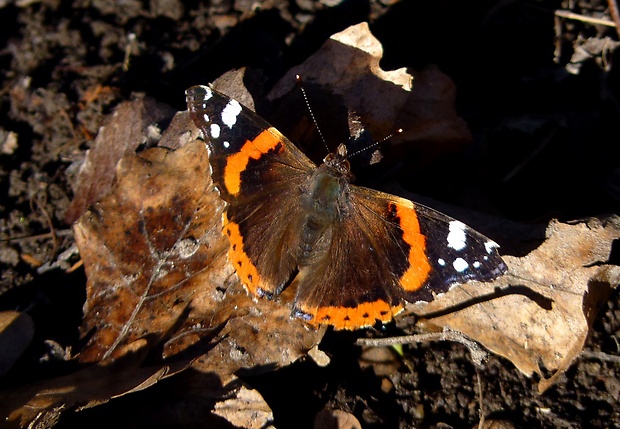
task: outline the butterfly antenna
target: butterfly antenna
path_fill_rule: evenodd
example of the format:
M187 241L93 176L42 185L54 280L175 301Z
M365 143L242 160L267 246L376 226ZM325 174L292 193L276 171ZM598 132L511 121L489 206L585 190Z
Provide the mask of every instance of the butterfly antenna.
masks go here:
M403 131L402 127L394 132L388 135L382 139L371 144L352 153L348 154L347 159L348 159L363 152L379 145L390 139L396 135L397 135L403 132Z
M308 99L307 94L303 86L303 83L300 75L296 75L295 77L303 95L307 108L314 123L320 137L328 153L330 150L323 135L321 130L315 117Z

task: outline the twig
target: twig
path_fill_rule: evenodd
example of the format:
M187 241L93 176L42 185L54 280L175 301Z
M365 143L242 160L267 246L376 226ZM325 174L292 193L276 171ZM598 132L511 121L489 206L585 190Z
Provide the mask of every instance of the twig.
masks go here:
M462 344L467 347L471 355L473 361L477 366L481 366L483 361L486 359L488 354L475 342L467 338L463 334L445 327L443 332L419 334L395 337L371 339L367 338L362 338L357 340L356 344L377 347L392 346L398 344L403 344L418 343L434 341L453 341Z
M485 422L483 394L481 377L478 368L475 368L477 377L477 389L479 405L479 419L480 417L478 428L483 429L485 426Z
M37 192L30 200L30 206L33 212L39 212L45 219L47 223L50 230L52 241L53 246L51 254L55 255L59 247L59 244L53 222L50 216L45 207L47 201L46 194L43 194L43 201L40 201Z
M556 10L555 15L563 18L575 20L584 22L596 25L602 25L617 28L617 24L613 21L607 19L601 18L596 18L583 15L579 14L566 10ZM610 2L614 2L614 0L609 0Z
M81 258L79 261L74 264L69 268L65 271L68 273L72 273L83 265L83 261Z
M596 359L605 362L620 363L620 356L607 354L608 353L598 352L588 351L584 351L580 354L582 358L592 359Z
M33 241L35 240L51 238L54 234L58 237L63 237L70 236L74 233L72 229L68 228L69 229L55 230L52 232L48 232L40 234L24 236L4 238L0 239L0 242L12 242Z
M618 6L615 0L608 0L608 4L610 13L610 15L615 24L618 35L620 38L620 11L618 10Z

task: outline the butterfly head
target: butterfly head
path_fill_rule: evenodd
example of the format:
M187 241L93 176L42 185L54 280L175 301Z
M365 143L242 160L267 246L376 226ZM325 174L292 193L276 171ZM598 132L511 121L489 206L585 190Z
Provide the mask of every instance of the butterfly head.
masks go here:
M323 160L325 165L343 175L344 176L348 176L350 173L350 164L348 160L347 149L346 144L340 144L337 149L336 152L328 154Z

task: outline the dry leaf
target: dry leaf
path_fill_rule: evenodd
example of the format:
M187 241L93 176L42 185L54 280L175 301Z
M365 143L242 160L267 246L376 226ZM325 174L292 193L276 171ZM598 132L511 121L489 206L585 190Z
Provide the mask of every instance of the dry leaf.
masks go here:
M194 125L189 115L188 111L182 111L176 113L170 124L166 129L161 138L157 144L158 147L162 147L170 149L177 149L189 143L198 138L201 134L199 130Z
M233 396L225 399L215 404L213 413L225 419L237 428L252 429L258 429L267 427L274 419L272 411L261 395L256 390L242 386L235 391Z
M4 427L13 428L36 427L42 429L54 426L63 411L73 408L87 408L104 403L111 399L133 391L141 390L154 384L163 378L175 374L188 366L180 363L172 366L139 367L145 357L146 342L141 340L124 348L121 359L115 363L110 361L78 370L66 376L40 382L0 394L0 416L6 419Z
M433 323L465 333L495 353L507 358L526 375L543 374L541 366L556 373L549 379L542 379L538 389L544 391L571 363L581 351L597 311L620 281L620 267L607 264L613 241L620 238L620 218L613 217L607 220L592 219L587 222L572 224L553 222L549 225L545 242L526 256L520 258L508 256L504 257L509 269L508 274L492 283L470 283L455 289L428 305L417 305L409 307L420 315L448 308L462 308L457 311L432 319ZM463 309L463 305L468 302L474 304ZM493 295L500 296L490 300Z
M114 356L116 348L140 338L148 338L156 344L186 317L187 313L206 292L210 301L217 303L221 298L215 287L223 285L233 270L226 271L225 244L221 239L221 234L215 227L223 209L208 175L207 153L203 143L195 142L173 152L159 148L123 158L117 169L117 183L110 194L91 208L75 226L76 240L83 258L88 281L82 333L93 331L88 344L79 357L84 362L95 362Z
M332 36L317 52L300 65L291 69L279 82L268 95L268 99L274 101L292 92L300 92L295 86L295 75L301 75L306 87L319 86L342 99L345 116L335 118L342 124L346 124L347 113L355 112L377 140L403 128L403 133L390 139L396 144L403 142L423 142L425 148L442 152L459 150L472 143L473 138L466 124L457 114L455 107L455 84L434 66L411 74L405 67L392 71L382 70L379 64L383 54L381 43L371 34L367 23L360 23ZM330 109L332 101L318 107L314 106L317 98L311 96L311 102L315 111ZM287 134L287 127L279 130L296 142L296 133ZM324 118L318 122L325 129L324 122L331 119ZM290 114L290 105L281 109ZM276 112L273 116L284 116ZM335 141L334 146L341 141Z
M65 222L70 225L83 214L87 206L98 200L108 193L114 179L116 165L125 154L132 153L141 145L159 139L160 130L157 123L173 116L174 112L167 106L148 98L140 98L133 101L127 101L118 106L107 125L101 127L91 149L87 151L74 183L75 195L65 215Z

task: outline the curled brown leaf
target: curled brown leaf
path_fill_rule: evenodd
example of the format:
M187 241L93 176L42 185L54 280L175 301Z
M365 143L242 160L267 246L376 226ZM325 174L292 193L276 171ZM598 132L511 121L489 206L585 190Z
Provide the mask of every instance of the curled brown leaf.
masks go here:
M508 274L492 283L472 283L459 287L428 305L410 306L417 313L427 314L447 308L456 308L460 310L432 319L433 323L465 333L495 353L507 358L526 375L543 374L543 367L554 374L551 378L542 380L539 385L541 392L549 387L560 374L564 372L581 352L598 309L607 299L612 289L620 283L620 267L608 263L613 242L620 237L620 219L616 216L606 219L596 219L570 224L554 221L549 224L544 243L524 257L504 257L509 269Z

